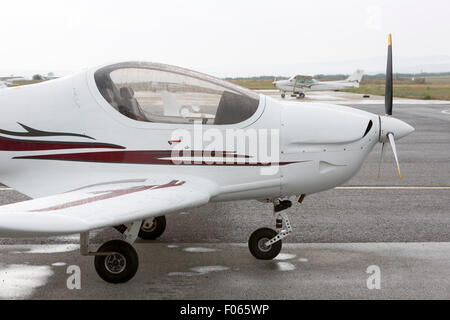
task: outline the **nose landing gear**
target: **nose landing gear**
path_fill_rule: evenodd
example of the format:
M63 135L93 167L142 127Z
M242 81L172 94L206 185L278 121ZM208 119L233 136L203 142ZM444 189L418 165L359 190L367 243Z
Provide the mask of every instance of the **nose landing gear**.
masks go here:
M292 207L292 202L288 200L281 201L277 199L274 203L274 214L276 217L276 231L269 228L261 228L252 233L249 239L248 244L250 252L256 259L263 260L272 260L279 254L282 248L282 244L281 240L287 237L292 232L292 228L287 214L280 212ZM286 229L282 229L284 224Z

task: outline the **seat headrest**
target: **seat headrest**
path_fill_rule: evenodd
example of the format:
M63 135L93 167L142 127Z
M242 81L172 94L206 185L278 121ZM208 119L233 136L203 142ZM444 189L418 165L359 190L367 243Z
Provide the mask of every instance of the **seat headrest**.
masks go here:
M128 87L124 87L120 88L120 94L123 99L130 99L134 98L134 93L133 89L132 89Z

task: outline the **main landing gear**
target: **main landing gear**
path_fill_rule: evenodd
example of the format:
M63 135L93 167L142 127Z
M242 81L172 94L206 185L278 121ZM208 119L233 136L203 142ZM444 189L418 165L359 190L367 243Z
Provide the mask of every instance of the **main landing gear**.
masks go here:
M137 271L139 266L139 260L137 252L132 245L138 237L148 240L154 240L163 234L166 226L166 220L164 216L143 220L135 221L128 225L121 225L114 228L125 235L125 240L113 240L105 243L95 252L89 251L89 232L80 233L80 247L81 255L86 256L94 256L94 264L96 272L104 281L116 284L126 282L133 278Z
M282 244L281 240L287 237L292 232L292 228L289 220L287 214L282 212L292 206L292 202L288 200L281 201L277 199L274 203L274 214L276 218L276 231L268 228L262 228L255 231L250 237L248 244L250 252L256 259L263 260L272 260L279 254L282 248ZM285 229L282 229L284 225Z
M116 284L126 282L133 278L137 271L138 270L139 262L138 254L132 245L137 238L142 224L140 220L131 223L124 232L125 240L116 240L108 241L99 248L97 252L91 252L89 249L89 232L80 233L80 253L84 256L94 256L94 263L97 274L104 280L107 282Z
M164 232L166 228L166 219L164 215L159 217L151 218L143 221L138 235L140 239L147 240L155 240L161 236ZM114 228L121 233L124 233L127 228L125 225L121 225Z
M281 98L283 98L284 99L286 95L285 92L282 92L281 94Z
M296 98L299 99L304 99L305 98L305 94L303 93L299 93Z

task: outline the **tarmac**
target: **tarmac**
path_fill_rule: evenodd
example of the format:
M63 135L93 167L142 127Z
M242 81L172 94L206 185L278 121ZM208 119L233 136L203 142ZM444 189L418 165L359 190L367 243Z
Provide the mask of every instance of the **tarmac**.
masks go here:
M358 174L342 187L306 197L303 205L296 205L288 211L295 232L284 242L282 253L276 261L256 261L248 251L246 243L251 232L263 226L273 227L272 209L270 205L252 201L214 203L178 214L167 216L167 232L156 242L137 241L136 248L140 256L140 268L135 278L127 284L117 285L106 284L95 274L92 257L79 257L77 235L46 239L0 240L0 298L9 299L268 299L444 299L450 298L450 153L450 102L395 99L394 116L414 126L416 131L398 142L397 147L404 179L398 180L391 151L387 150L383 163L381 179L377 179L380 146L375 148ZM384 97L364 98L360 95L336 92L310 93L304 101L289 97L285 100L344 104L379 114L384 114ZM76 265L81 269L81 289L67 289L68 267ZM105 229L94 232L92 241L95 245L121 237L114 229ZM0 204L14 203L28 198L8 188L0 188ZM380 289L369 289L367 283L370 276L367 270L371 265L379 268L381 277ZM280 100L278 92L263 92Z

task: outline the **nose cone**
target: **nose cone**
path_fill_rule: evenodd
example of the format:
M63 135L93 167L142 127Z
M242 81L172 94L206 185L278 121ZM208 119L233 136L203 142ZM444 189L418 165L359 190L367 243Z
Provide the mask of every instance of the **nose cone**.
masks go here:
M388 116L381 116L381 127L380 142L387 142L388 138L387 136L390 132L393 134L396 140L400 139L410 134L416 130L411 126L405 122L395 118Z

